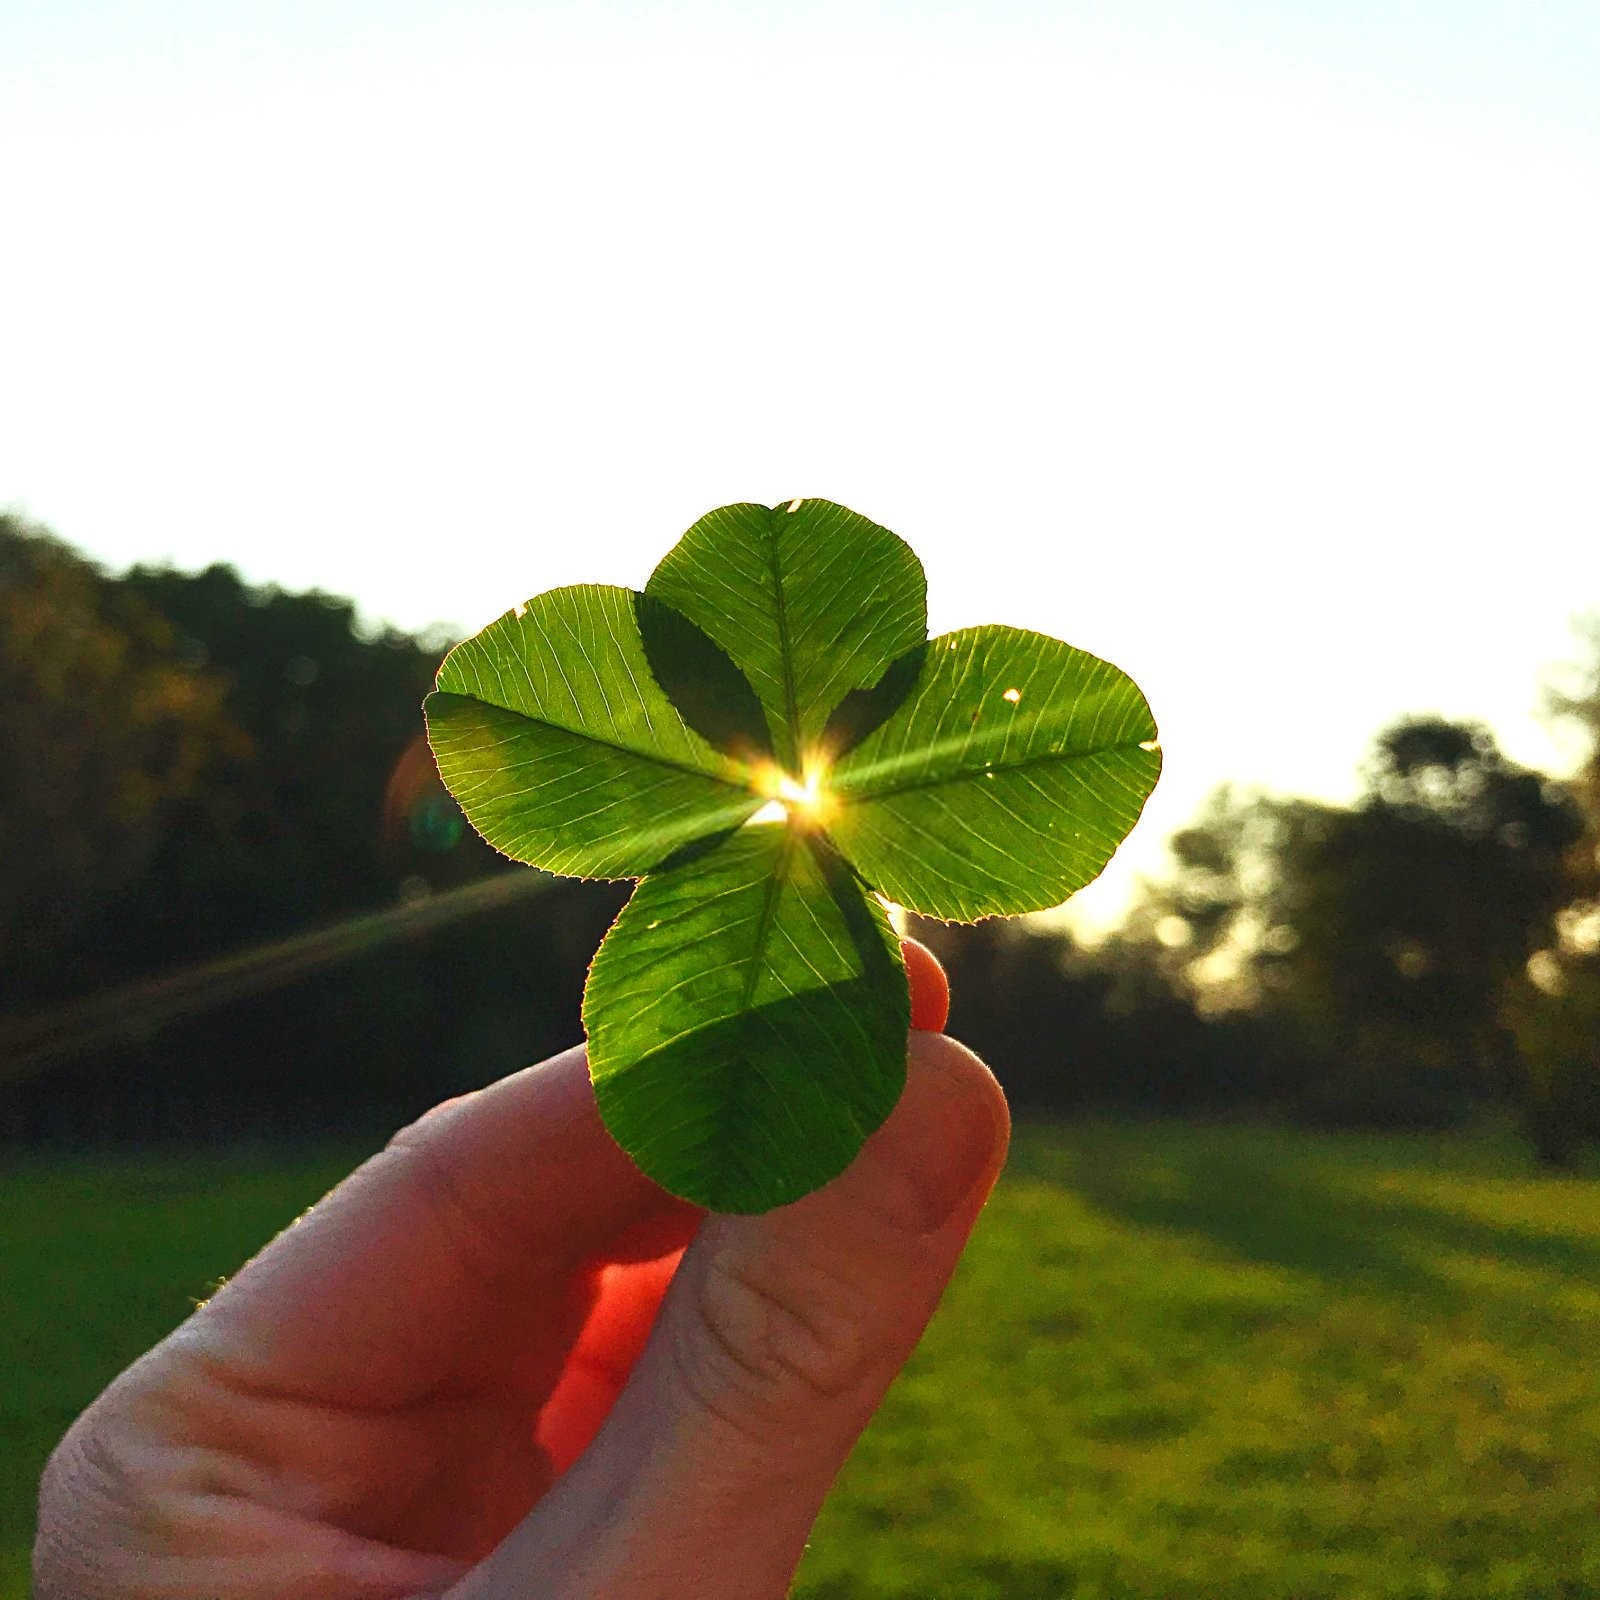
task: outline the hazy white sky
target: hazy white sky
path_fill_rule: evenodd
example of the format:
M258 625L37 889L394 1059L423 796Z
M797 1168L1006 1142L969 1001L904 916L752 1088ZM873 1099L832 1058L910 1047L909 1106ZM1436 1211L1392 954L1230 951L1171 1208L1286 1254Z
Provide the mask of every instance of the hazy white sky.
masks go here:
M910 538L928 566L934 629L995 619L1044 629L1117 660L1146 686L1162 727L1168 770L1145 823L1084 912L1107 908L1219 779L1344 798L1373 731L1405 709L1486 717L1521 759L1556 759L1535 720L1540 670L1568 650L1567 619L1600 599L1600 5L1572 3L970 3L727 4L111 3L0 0L0 496L105 561L235 562L249 577L354 594L369 616L473 628L528 593L582 579L638 584L684 526L713 504L814 494L846 502Z

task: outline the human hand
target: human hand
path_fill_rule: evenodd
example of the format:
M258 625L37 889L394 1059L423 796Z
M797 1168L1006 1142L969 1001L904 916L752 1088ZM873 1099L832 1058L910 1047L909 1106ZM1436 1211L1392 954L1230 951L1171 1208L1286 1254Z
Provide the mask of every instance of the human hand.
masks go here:
M816 1194L760 1217L704 1216L651 1185L610 1140L598 1118L580 1049L428 1112L278 1238L170 1336L115 1381L69 1430L44 1472L35 1560L36 1600L501 1600L536 1595L552 1600L774 1600L784 1594L828 1486L930 1317L1004 1157L1008 1123L999 1088L978 1059L940 1033L948 994L933 956L908 943L913 1008L906 1092L848 1172Z

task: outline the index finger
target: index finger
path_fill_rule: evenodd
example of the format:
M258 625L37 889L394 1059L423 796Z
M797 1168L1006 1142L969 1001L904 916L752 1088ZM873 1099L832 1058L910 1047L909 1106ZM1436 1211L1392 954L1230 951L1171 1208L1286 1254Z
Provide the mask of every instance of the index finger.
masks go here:
M591 1265L598 1259L661 1252L687 1240L700 1214L646 1179L607 1134L595 1106L581 1047L430 1111L258 1254L179 1334L241 1378L299 1398L371 1407L401 1405L452 1382L468 1383L502 1373L509 1362L553 1369L580 1328L593 1294Z
M541 1399L553 1386L595 1303L599 1271L609 1263L658 1258L686 1244L703 1214L647 1180L604 1130L580 1047L427 1112L262 1252L181 1331L240 1378L298 1397L353 1406L398 1406L450 1384L515 1379L529 1399ZM931 951L905 940L913 1028L941 1029L948 1009L948 983Z

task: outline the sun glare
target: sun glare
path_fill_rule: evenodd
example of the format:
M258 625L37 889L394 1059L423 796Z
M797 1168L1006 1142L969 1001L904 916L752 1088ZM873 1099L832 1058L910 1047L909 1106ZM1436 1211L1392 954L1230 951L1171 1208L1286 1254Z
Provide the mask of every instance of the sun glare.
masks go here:
M833 803L823 783L824 774L820 768L809 768L802 783L772 763L767 763L757 773L755 786L758 792L768 797L768 802L750 820L760 822L786 819L808 827L822 827L831 811Z

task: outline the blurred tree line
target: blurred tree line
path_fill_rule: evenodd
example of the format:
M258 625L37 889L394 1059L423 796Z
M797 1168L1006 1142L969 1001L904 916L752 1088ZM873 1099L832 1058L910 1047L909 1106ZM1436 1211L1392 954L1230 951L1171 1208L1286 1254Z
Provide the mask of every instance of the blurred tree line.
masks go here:
M16 516L0 520L0 901L0 1137L15 1143L322 1137L376 1132L443 1096L513 1069L577 1039L583 967L622 899L625 886L558 884L544 897L382 939L355 938L339 958L268 992L161 1013L163 974L382 907L412 905L507 868L469 829L437 779L423 739L420 706L448 640L361 629L352 604L337 597L251 588L224 565L196 574L137 568L115 578ZM126 999L115 1036L73 1048L76 1003L109 990Z
M141 568L111 577L36 526L0 516L0 1060L0 1135L14 1144L371 1136L434 1102L578 1040L582 975L627 886L557 881L539 895L369 935L374 908L445 904L466 885L510 869L472 835L439 783L421 735L420 703L448 640L363 628L346 599L249 587L224 565L196 574ZM1587 740L1587 761L1567 784L1514 766L1481 727L1432 719L1403 720L1377 738L1361 800L1351 808L1223 790L1173 843L1171 871L1145 888L1124 928L1094 949L1040 923L916 928L952 970L955 1031L994 1061L1019 1109L1057 1115L1098 1108L1169 1114L1266 1114L1334 1124L1447 1126L1489 1111L1514 1114L1547 1160L1567 1160L1600 1124L1600 621L1551 709ZM159 1010L167 973L343 919L353 931L338 955L264 991ZM117 1024L73 1043L73 1009L112 992Z
M1509 763L1485 727L1435 718L1404 718L1377 736L1358 802L1350 807L1222 789L1170 844L1170 871L1144 888L1122 929L1103 945L1085 952L1066 939L992 923L974 930L918 929L954 970L953 1031L1010 1068L1013 1099L1040 1108L1107 1106L1168 1112L1258 1112L1326 1125L1449 1127L1488 1113L1514 1116L1542 1159L1562 1164L1600 1134L1600 620L1584 625L1589 658L1550 706L1586 742L1587 758L1569 783Z

